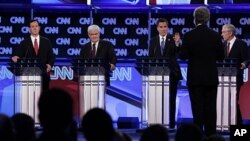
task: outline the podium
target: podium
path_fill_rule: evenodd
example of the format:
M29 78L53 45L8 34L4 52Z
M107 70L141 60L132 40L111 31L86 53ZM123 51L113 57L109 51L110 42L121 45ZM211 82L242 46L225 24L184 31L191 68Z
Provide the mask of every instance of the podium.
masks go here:
M217 130L222 131L229 131L230 124L231 125L235 125L237 120L237 103L236 92L237 94L236 85L237 65L238 64L236 59L226 59L221 62L218 62L217 65L218 71L219 83L217 97Z
M142 110L141 117L142 125L158 124L169 125L169 95L170 97L169 90L169 77L170 71L168 67L168 63L167 59L166 59L145 58L147 59L137 59L137 68L136 68L142 76Z
M18 62L10 64L10 70L13 72L14 76L14 113L24 113L29 115L34 119L35 123L39 123L38 116L38 101L41 93L42 83L42 79L41 75L42 75L41 67L40 63L38 59L32 59L26 58L28 59L18 59Z
M90 109L95 107L104 108L105 104L105 76L107 67L107 63L102 59L73 59L73 70L78 73L77 74L79 78L78 80L79 88L79 114L80 118Z

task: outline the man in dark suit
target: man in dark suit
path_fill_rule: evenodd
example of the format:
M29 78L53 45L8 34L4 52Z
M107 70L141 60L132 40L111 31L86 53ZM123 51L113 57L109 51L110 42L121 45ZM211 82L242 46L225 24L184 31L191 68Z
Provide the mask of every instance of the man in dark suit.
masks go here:
M173 35L168 34L168 21L165 19L159 19L157 22L157 30L159 34L151 39L150 42L149 53L149 57L156 58L163 58L168 59L169 63L170 73L170 99L169 97L170 103L170 128L175 128L175 121L176 101L177 89L178 83L182 78L180 67L177 61L178 52L180 44L180 34L176 34L174 39ZM163 46L163 48L161 44L165 44Z
M238 59L238 66L236 79L237 89L236 87L237 93L236 92L237 102L237 124L242 124L242 118L240 110L239 99L240 89L244 82L243 81L243 70L248 67L249 63L248 60L249 58L248 53L248 49L247 44L243 41L235 37L236 30L235 26L231 24L225 24L227 25L223 25L222 30L222 34L221 34L225 42L225 52L226 58L231 58Z
M87 59L95 58L104 59L109 63L109 70L106 70L105 73L106 86L109 86L110 84L110 78L109 80L110 75L109 72L114 70L117 60L113 45L109 42L108 41L100 40L100 29L98 25L90 25L88 28L88 35L90 39L90 42L84 45L81 50L80 57L80 58Z
M20 46L14 51L12 59L13 62L17 62L19 60L17 59L35 58L39 59L42 66L42 90L47 90L49 87L50 77L49 72L51 71L52 67L54 64L54 56L51 43L49 40L49 39L39 35L40 29L40 25L38 21L36 20L31 20L29 23L29 30L31 35L20 43Z
M191 103L193 118L194 123L200 128L203 133L203 126L206 137L216 133L216 106L217 96L218 78L218 74L216 61L224 59L224 50L220 35L208 27L207 24L210 18L210 12L208 8L203 6L200 6L194 10L193 17L194 15L194 22L196 26L194 29L188 32L184 35L182 47L180 53L181 59L188 59L187 78L187 84Z

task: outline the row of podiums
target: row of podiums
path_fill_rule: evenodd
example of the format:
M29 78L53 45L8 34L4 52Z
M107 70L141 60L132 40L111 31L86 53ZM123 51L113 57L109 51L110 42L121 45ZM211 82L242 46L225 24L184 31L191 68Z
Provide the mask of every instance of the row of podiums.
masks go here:
M167 126L169 125L169 77L170 71L168 67L168 61L165 59L155 59L149 58L147 59L139 59L136 63L136 68L140 73L142 77L142 94L141 121L142 125L148 125L158 123ZM100 59L77 59L72 61L72 68L77 73L79 82L79 116L82 117L90 108L97 107L104 108L105 103L105 70L109 68L104 61ZM25 113L33 117L36 123L39 123L37 103L41 92L41 84L42 79L41 74L42 72L40 68L39 61L34 59L25 59L11 65L11 68L15 75L14 95L14 112L20 112ZM237 64L235 60L225 60L218 63L219 83L217 101L217 130L224 131L228 131L230 125L236 124L236 76L237 72L236 65Z

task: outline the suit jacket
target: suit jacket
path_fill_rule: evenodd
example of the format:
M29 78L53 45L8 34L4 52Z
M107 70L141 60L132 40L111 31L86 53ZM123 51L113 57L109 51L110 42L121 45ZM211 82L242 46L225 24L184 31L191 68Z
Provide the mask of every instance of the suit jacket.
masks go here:
M50 64L51 66L51 68L54 64L54 56L51 43L48 38L47 38L40 36L40 40L39 45L38 55L35 54L35 50L34 50L32 42L31 37L29 37L25 39L21 42L19 47L14 51L13 56L18 56L23 59L28 58L36 58L40 59L40 60L42 67L43 70L42 70L44 74L47 74L46 69L46 64Z
M158 58L164 58L168 59L169 63L170 75L171 76L177 79L177 80L181 80L182 79L182 75L181 72L180 67L177 60L178 55L179 47L176 46L172 35L167 35L165 42L165 48L164 46L163 56L161 53L160 40L159 36L157 36L151 39L150 42L149 53L149 57Z
M246 68L249 64L248 60L249 58L248 53L248 49L247 44L243 41L239 39L236 39L227 57L225 58L231 58L238 59L237 74L237 85L243 85L243 71L244 70L240 69L241 65L241 63L244 63L246 66ZM224 47L225 57L226 55L227 49L226 44L225 42Z
M184 35L184 37L182 47L180 53L180 58L186 60L184 59L188 59L187 81L187 85L190 86L214 86L218 85L218 77L217 66L216 61L224 59L224 50L220 35L216 32L209 28L205 25L200 25L195 28L189 32Z
M96 54L95 58L104 59L109 63L116 65L117 60L115 52L113 46L110 42L102 40L100 40L98 44L97 51L96 49ZM89 42L82 47L80 55L80 58L86 59L90 59L91 57L91 51L92 45L91 47L91 42ZM110 73L110 67L106 69L105 74L106 82L107 86L109 86L110 80L109 81Z

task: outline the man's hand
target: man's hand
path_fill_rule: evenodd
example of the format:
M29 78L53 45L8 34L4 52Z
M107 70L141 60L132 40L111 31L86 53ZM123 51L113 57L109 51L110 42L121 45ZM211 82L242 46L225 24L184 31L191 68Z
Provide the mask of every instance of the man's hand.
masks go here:
M12 61L16 63L19 58L18 56L14 56L10 59L12 59Z
M245 69L246 67L247 66L243 63L241 63L241 68L239 69Z
M50 64L46 64L47 68L46 69L47 72L50 72L52 68Z
M177 32L175 33L173 39L174 37L175 44L177 47L181 44L180 33Z
M115 65L114 64L110 64L110 69L111 71L115 70Z

